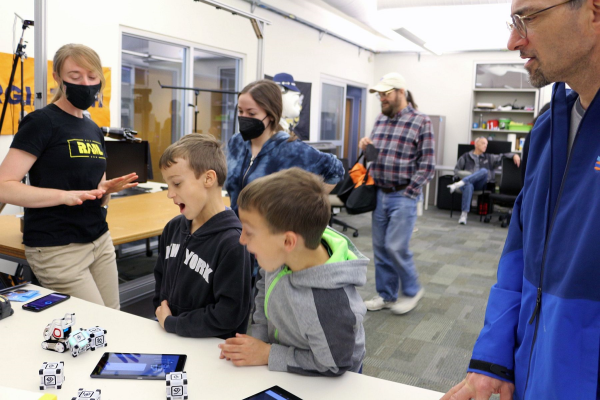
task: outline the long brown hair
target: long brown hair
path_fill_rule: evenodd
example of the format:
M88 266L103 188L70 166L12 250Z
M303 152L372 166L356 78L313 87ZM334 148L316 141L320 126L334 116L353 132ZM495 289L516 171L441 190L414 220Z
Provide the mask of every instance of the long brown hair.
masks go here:
M275 132L284 130L279 121L281 120L283 109L282 95L280 87L272 81L263 79L250 83L242 90L238 96L248 93L259 106L264 109L267 115L272 121L275 127ZM297 139L294 133L290 132L290 141Z
M406 93L406 97L407 103L411 105L415 110L419 108L414 100L414 97L413 97L411 92L406 89L405 91Z
M60 72L64 63L67 58L71 57L74 62L81 67L93 72L100 78L101 86L99 97L100 97L105 86L105 78L103 74L102 66L100 58L94 50L87 46L80 44L66 44L58 49L54 56L53 63L53 70L60 78ZM61 82L58 82L58 88L50 103L54 103L65 95Z

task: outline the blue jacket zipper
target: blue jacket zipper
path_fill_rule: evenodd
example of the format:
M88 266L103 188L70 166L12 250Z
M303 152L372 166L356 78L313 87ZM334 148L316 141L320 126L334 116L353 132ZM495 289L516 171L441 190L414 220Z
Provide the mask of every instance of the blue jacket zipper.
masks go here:
M555 222L563 192L565 181L570 167L571 155L578 140L581 127L586 116L586 114L584 114L581 120L576 133L575 139L571 148L562 180L556 205L553 211L552 219L547 233L544 246L544 250L540 272L540 279L537 291L536 304L528 324L532 324L534 320L536 321L531 347L525 388L523 394L523 398L524 400L527 391L531 369L531 362L539 328L539 314L541 310L543 279L549 240Z

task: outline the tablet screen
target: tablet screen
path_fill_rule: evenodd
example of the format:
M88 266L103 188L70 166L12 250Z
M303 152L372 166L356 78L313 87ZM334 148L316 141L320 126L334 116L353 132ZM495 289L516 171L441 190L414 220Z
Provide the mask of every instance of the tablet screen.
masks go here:
M179 354L151 354L129 353L112 353L108 352L103 355L90 376L94 378L123 379L141 379L164 380L167 373L179 371L183 371L187 356Z
M254 395L246 398L243 400L303 400L298 397L285 390L278 386L274 386Z

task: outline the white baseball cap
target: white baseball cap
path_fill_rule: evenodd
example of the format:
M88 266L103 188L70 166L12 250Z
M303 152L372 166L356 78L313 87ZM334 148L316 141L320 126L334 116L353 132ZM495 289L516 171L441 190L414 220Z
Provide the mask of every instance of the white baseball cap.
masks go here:
M383 76L380 80L374 87L369 90L370 93L381 92L386 92L393 89L406 89L406 82L403 76L398 73L393 72L387 74Z

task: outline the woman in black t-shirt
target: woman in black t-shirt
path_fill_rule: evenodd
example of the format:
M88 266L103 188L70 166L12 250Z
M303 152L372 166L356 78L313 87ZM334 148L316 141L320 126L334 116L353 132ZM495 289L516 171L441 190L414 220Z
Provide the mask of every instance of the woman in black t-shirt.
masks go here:
M106 221L106 210L111 194L136 185L136 173L106 181L106 160L104 140L101 130L92 120L83 116L83 112L98 100L100 108L102 104L101 93L105 83L100 59L95 51L85 45L69 44L60 48L54 56L53 77L59 86L51 104L26 116L21 123L6 157L0 166L0 201L25 207L23 243L27 260L40 283L47 288L117 309L119 305L118 279L114 249ZM29 172L30 186L21 183L22 178Z

